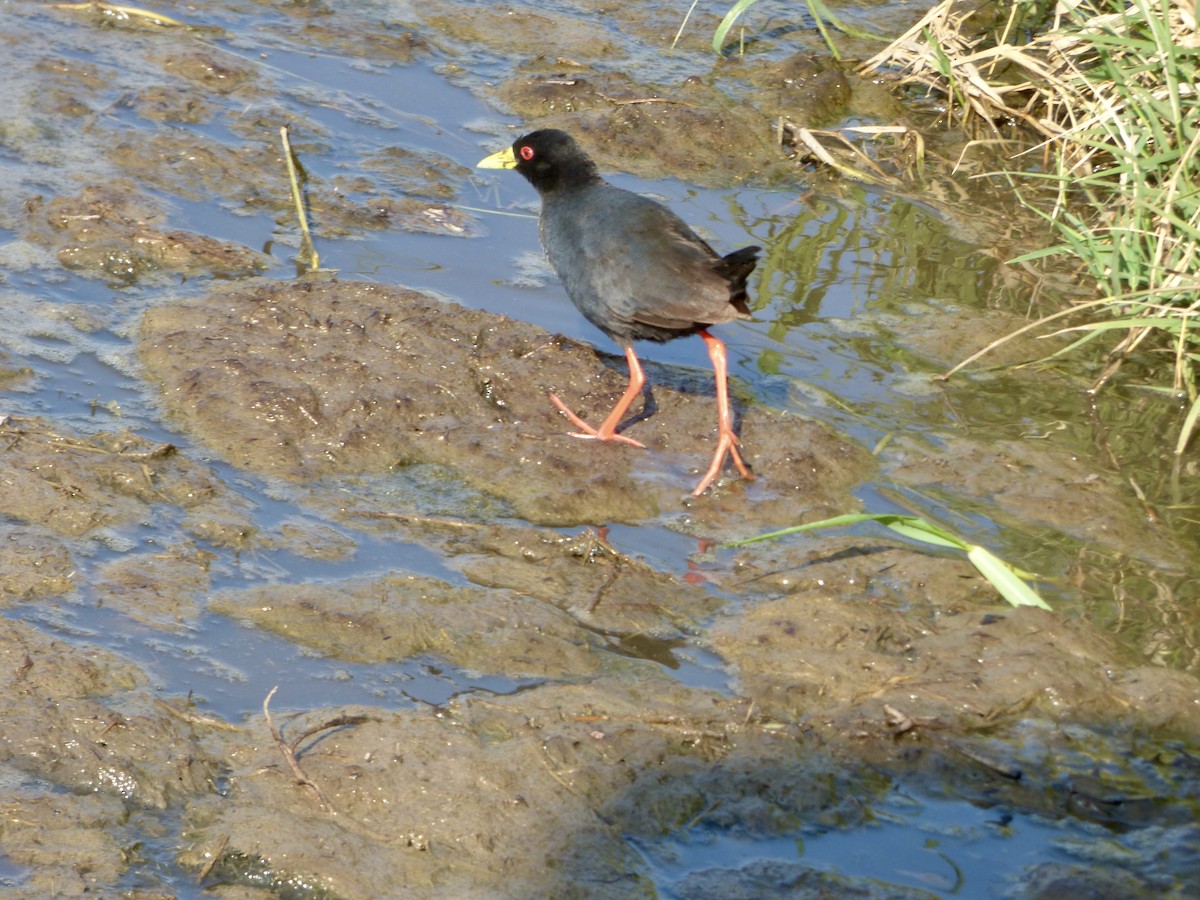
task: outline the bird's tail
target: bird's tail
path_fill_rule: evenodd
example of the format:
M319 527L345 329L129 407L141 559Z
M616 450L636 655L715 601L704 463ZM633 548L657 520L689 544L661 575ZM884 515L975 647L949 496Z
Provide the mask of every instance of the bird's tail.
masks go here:
M746 283L749 276L757 264L760 247L751 246L739 249L723 257L716 267L717 271L727 279L730 289L730 301L742 314L748 314L747 302L748 298Z

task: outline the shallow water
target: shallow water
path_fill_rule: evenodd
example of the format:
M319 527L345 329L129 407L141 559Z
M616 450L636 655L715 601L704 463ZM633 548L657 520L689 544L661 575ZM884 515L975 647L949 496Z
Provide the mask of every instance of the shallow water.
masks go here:
M138 92L159 80L161 60L181 51L145 26L108 27L88 16L15 3L9 41L24 41L32 59L60 59L108 74L75 82L33 65L15 65L14 89L0 107L8 126L0 144L4 368L32 370L4 392L4 415L41 417L81 435L126 429L208 465L266 542L196 544L212 556L205 593L376 576L398 569L465 587L474 581L438 544L389 532L335 512L329 496L340 491L371 510L418 508L423 516L454 518L476 495L419 470L329 478L321 490L235 468L166 416L158 389L143 378L134 345L142 311L208 292L220 280L203 273L157 272L124 285L70 272L22 229L30 197L72 196L84 185L142 176L124 169L112 142L188 137L232 149L251 143L237 130L261 115L273 127L292 116L294 147L310 176L313 225L322 264L343 279L402 285L536 325L613 353L613 345L575 311L537 255L536 199L517 176L450 178L458 194L442 205L466 211L474 238L435 225L425 234L403 224L362 225L388 177L358 185L365 157L397 146L466 167L510 139L521 122L481 96L481 87L502 77L513 55L503 44L417 26L433 48L393 68L357 44L385 21L420 21L403 6L367 5L352 13L287 11L230 1L216 8L164 7L162 11L228 32L195 35L194 52L254 71L251 89L212 97L223 113L203 122L157 122L136 113ZM1186 673L1197 669L1195 469L1174 480L1159 447L1181 416L1170 404L1122 383L1097 399L1086 394L1086 366L1070 359L1044 371L958 377L944 385L930 378L1024 320L1025 293L1002 280L986 222L967 225L952 209L856 186L823 183L797 167L794 183L716 189L614 173L614 184L659 196L721 249L756 243L767 248L754 284L754 319L723 327L735 389L745 403L817 421L878 455L882 469L851 492L870 511L928 514L1045 579L1039 586L1059 614L1115 634L1131 658ZM110 561L163 551L181 541L183 512L153 503L142 521L106 526L70 543L75 591L10 605L5 614L73 647L109 650L143 671L155 696L194 699L207 715L238 723L258 714L267 691L278 684L277 709L442 707L459 698L511 695L544 680L462 671L432 654L386 664L347 662L204 607L164 624L104 606L93 584ZM631 837L659 890L671 896L690 875L765 858L946 895L979 896L1035 863L1064 861L1050 839L1095 836L1097 825L994 813L955 797L906 796L897 786L875 808L871 825L813 833L697 826L653 842ZM293 278L296 231L282 197L282 172L250 167L224 176L192 171L185 153L173 164L145 174L146 193L172 227L265 251L270 279ZM676 508L654 519L609 526L605 535L613 550L686 582L693 576L733 611L758 601L696 563L701 540L687 532L688 514ZM699 627L666 635L620 633L595 627L593 636L616 656L649 662L684 686L736 698L742 685ZM175 860L175 814L141 811L132 826L147 860L113 884L201 894ZM635 30L615 64L643 80L669 82L697 65L697 50L670 57ZM703 345L689 340L643 349L652 382L707 378ZM41 80L79 96L90 112L62 126L47 109L21 106ZM209 176L230 183L251 176L272 199L251 202L232 190L195 190ZM0 859L3 884L30 888L30 869ZM314 52L300 26L347 35ZM521 526L500 502L472 518ZM657 455L646 463L662 478L680 478L680 466ZM1158 519L1154 525L1123 487L1133 481ZM938 476L939 465L979 457L975 468ZM334 207L336 198L355 198L359 220ZM563 3L545 11L574 16L587 5ZM674 11L641 5L648 22ZM879 533L863 528L856 538L878 544ZM789 12L762 8L768 24ZM310 550L345 544L328 558Z

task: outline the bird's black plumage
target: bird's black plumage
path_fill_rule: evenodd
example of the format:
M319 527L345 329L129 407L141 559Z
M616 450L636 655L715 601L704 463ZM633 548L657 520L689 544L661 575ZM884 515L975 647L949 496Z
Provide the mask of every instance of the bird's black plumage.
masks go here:
M511 147L480 162L482 168L515 168L541 195L540 233L542 244L570 299L585 317L622 346L630 363L630 387L601 427L592 428L552 398L587 438L638 443L617 433L616 426L645 382L631 344L635 340L665 341L698 332L706 340L718 379L720 445L716 459L695 493L702 493L717 475L728 452L744 476L750 477L737 451L725 391L724 346L705 329L748 314L746 281L756 264L760 247L747 247L721 257L672 212L654 200L607 183L594 163L568 134L555 130L538 130L517 140Z
M557 130L542 130L523 137L514 144L515 170L526 177L542 197L540 232L543 246L570 299L592 323L623 346L632 340L668 341L746 315L746 280L756 262L759 247L748 247L722 258L670 210L652 199L614 186L603 180L593 162L569 135Z

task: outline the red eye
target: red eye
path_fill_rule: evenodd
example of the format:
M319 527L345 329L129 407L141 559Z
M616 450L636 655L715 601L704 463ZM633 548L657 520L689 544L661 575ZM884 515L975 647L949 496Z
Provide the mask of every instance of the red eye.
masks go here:
M525 145L520 148L519 153L522 159L526 161L534 159L535 153L532 147Z

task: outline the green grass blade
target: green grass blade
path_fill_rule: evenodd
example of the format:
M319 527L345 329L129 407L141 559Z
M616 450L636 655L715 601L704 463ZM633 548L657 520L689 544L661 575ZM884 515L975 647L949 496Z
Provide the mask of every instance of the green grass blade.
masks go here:
M972 546L967 552L967 556L976 568L1001 594L1013 606L1032 606L1050 610L1050 606L1018 576L1016 570L981 546Z
M868 520L873 520L877 518L869 514L847 514L815 522L794 526L780 530L724 544L727 547L736 547L758 542L777 538L797 533L810 531L828 527L837 527L854 524Z
M823 41L833 57L839 60L841 56L826 25L839 32L858 38L886 43L889 38L845 23L821 0L806 0L805 4ZM729 32L740 17L757 0L737 0L723 18L714 33L712 44L714 52L718 54L722 53ZM689 8L688 17L692 13Z
M807 0L807 5L814 18L819 21L823 20L828 22L832 27L841 32L856 38L877 41L886 43L891 39L883 35L846 24L821 0Z
M737 0L733 7L728 11L715 31L712 43L713 51L719 54L722 52L728 32L746 9L758 0Z
M831 55L834 60L840 61L842 57L835 44L834 44L826 27L820 11L823 7L819 0L807 0L810 12L812 14L816 27Z
M965 551L971 546L953 534L917 516L894 514L847 514L800 525L723 545L733 547L793 534L831 527L841 527L869 521L881 524L911 539L944 547Z
M900 515L882 515L873 517L877 521L900 534L909 538L936 545L966 551L969 545L953 534L919 517Z
M1010 604L1017 606L1034 606L1049 610L1049 605L1021 579L1033 580L1035 576L1010 565L982 547L969 544L957 536L918 516L894 514L875 514L863 513L842 515L724 544L725 547L736 547L797 533L832 527L846 526L868 521L881 524L908 538L965 552L971 562Z

